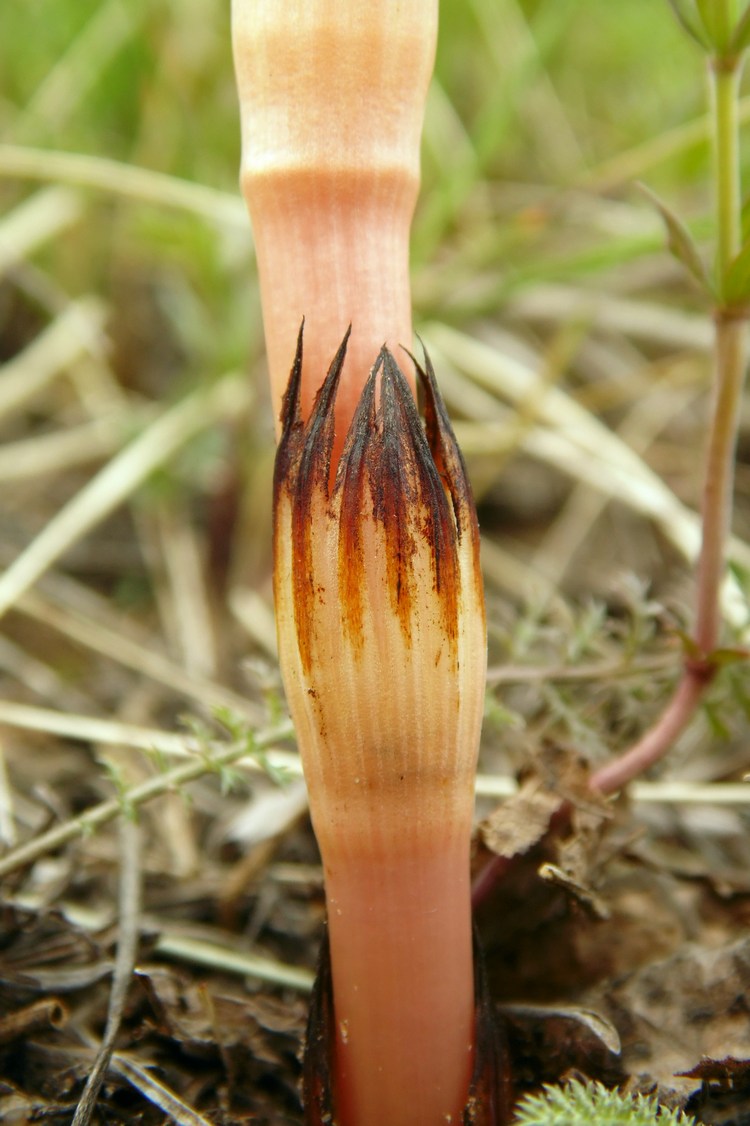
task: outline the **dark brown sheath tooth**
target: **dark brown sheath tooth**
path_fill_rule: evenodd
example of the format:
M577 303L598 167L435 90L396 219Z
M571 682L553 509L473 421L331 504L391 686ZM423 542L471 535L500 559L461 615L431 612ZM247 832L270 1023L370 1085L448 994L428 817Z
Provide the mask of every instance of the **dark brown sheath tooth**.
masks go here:
M296 466L300 445L300 439L303 429L300 407L301 376L302 372L304 320L298 334L295 355L286 390L283 396L281 414L281 434L275 457L273 487L273 502L275 511L279 500L279 493L282 488L289 489L290 483L296 479Z
M344 362L351 329L347 330L315 399L310 417L303 424L300 412L300 388L303 352L304 321L299 333L296 354L282 408L282 433L276 457L274 473L274 542L281 533L276 516L281 502L282 489L288 496L291 508L292 580L295 618L301 659L304 667L309 671L314 617L313 601L316 594L316 564L313 540L314 534L325 535L327 529L314 521L311 513L315 498L327 500L334 432L334 404Z
M295 356L282 404L281 416L282 432L275 460L274 489L286 486L291 495L299 487L299 478L318 477L323 467L330 473L330 462L333 439L333 408L351 334L351 325L347 330L330 366L325 379L317 393L309 419L304 423L301 414L301 386L304 326L303 319L298 335Z
M425 401L425 428L427 440L436 465L453 505L459 539L466 532L475 532L477 528L476 511L464 460L454 434L429 355L424 348L424 367L412 358L424 391Z
M413 361L424 392L425 404L425 432L435 464L447 492L451 499L459 543L465 535L470 537L475 564L473 577L477 595L483 604L483 583L479 555L479 529L475 504L464 459L454 433L435 375L431 360L423 344L424 367L409 353Z
M322 487L327 494L331 470L331 459L335 428L334 407L351 333L350 325L328 369L326 377L316 395L310 416L305 427L305 438L299 471L302 490L307 493L317 486Z
M293 426L301 426L300 398L303 352L304 318L300 325L296 344L295 355L288 383L283 397L281 410L282 442Z

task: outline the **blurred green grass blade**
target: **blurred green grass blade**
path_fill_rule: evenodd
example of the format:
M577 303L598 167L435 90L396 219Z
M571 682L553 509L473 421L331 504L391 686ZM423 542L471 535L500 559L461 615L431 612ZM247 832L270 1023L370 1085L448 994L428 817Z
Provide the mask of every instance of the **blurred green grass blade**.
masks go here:
M684 0L667 0L678 22L683 29L700 47L707 48L709 43L704 26L694 17L690 10L690 4Z
M548 60L563 38L575 0L558 0L542 4L535 14L533 22L528 22L514 1L503 6L501 20L495 0L471 0L470 8L475 24L474 51L490 61L492 70L498 75L498 82L477 113L473 125L467 126L468 143L459 152L451 151L441 166L443 175L423 203L417 217L412 242L414 262L430 259L467 198L486 174L489 166L501 153L511 127L527 95L545 72ZM574 138L574 131L566 119L565 111L549 84L546 90L547 106L552 105L555 117L562 122L569 138ZM439 141L432 139L432 149L438 147ZM434 129L434 123L428 121L427 130ZM454 107L454 115L460 119L460 113Z
M592 169L580 179L578 186L602 193L612 191L624 184L640 179L651 169L682 157L700 146L708 147L710 122L708 115L704 114L691 121L663 131L645 141L610 158ZM750 121L750 96L740 99L738 110L740 125L747 125Z
M125 45L139 34L148 6L142 3L125 3L121 0L108 0L95 8L90 18L47 74L27 104L20 112L7 136L7 140L44 139L54 137L79 109L86 96L93 90L103 73Z
M81 153L65 152L0 143L0 178L54 181L94 189L156 205L185 210L208 220L238 229L249 239L250 235L246 209L239 196L160 172L104 157Z

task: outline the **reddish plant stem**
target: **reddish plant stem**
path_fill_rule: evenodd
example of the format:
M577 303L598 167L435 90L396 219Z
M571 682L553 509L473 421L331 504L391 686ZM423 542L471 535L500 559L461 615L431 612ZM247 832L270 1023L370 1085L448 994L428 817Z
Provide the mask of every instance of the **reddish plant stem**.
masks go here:
M661 759L691 720L706 688L715 675L716 665L712 656L718 644L721 624L720 592L732 506L735 454L742 386L745 371L746 327L744 319L719 313L716 318L714 401L706 459L702 508L702 543L697 574L696 597L695 651L686 658L682 677L671 700L655 724L623 755L593 773L590 788L602 794L612 794Z
M746 364L746 320L719 313L716 318L715 342L716 372L714 387L713 423L709 437L702 508L702 547L697 577L695 641L700 652L707 657L718 645L721 620L719 596L725 561L726 544L731 520L735 458L741 396Z
M603 795L611 794L621 789L630 781L645 771L665 754L690 721L703 693L707 680L698 670L686 667L675 693L655 724L624 754L593 773L590 783L592 789Z
M714 655L720 640L721 622L720 593L726 558L726 544L731 523L735 458L741 396L746 366L747 310L743 303L727 306L725 299L730 289L731 268L742 242L738 112L737 103L744 56L720 51L709 60L714 152L715 209L717 237L716 256L716 294L713 400L706 456L702 504L702 539L696 579L695 622L691 650L686 656L683 674L673 697L652 728L625 754L596 771L591 778L591 789L606 794L616 791L662 758L691 719L718 667ZM724 12L728 28L735 27L736 13L728 3Z

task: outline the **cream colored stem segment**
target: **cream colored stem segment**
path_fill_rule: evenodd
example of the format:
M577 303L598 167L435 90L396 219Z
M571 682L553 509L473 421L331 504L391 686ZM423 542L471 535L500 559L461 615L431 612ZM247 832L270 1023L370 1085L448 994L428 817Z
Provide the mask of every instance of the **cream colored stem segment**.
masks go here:
M325 866L336 1022L337 1113L343 1126L428 1126L461 1121L474 1057L474 1026L468 840L444 848L439 840L425 843L424 851L371 858L367 866L356 863Z
M336 457L363 384L382 343L412 345L408 259L409 230L419 184L419 149L426 94L433 66L437 24L437 0L252 0L233 0L233 38L243 131L242 184L251 216L257 247L265 330L276 417L289 374L300 320L306 320L302 397L303 416L308 414L316 390L349 322L353 327L343 382L336 406L337 428Z

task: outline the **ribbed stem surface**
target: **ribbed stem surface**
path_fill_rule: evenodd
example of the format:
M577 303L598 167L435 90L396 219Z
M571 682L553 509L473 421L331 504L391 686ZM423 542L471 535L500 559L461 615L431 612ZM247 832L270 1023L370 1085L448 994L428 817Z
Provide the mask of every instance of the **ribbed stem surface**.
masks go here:
M306 321L306 348L302 386L302 414L307 415L332 355L349 323L353 330L338 402L334 459L338 459L348 425L372 363L381 345L412 347L408 257L409 231L419 185L419 150L426 95L432 71L437 30L437 0L233 0L233 39L243 130L242 185L251 216L258 254L264 321L272 389L278 418L301 319ZM413 386L413 373L407 364L405 373Z
M468 840L466 835L463 842L446 850L439 837L403 854L395 847L392 855L325 862L336 1023L337 1113L343 1126L428 1126L461 1121L473 1061L474 1027Z
M401 345L411 348L412 336L408 251L410 222L416 197L416 181L397 171L366 175L347 172L325 174L301 170L292 175L275 173L260 177L249 175L244 180L256 242L270 378L274 401L279 404L287 383L300 323L305 319L305 347L302 383L302 414L307 417L320 382L348 326L352 326L344 376L337 399L334 461L338 460L349 424L371 367L384 342L397 354ZM414 387L413 368L402 352L404 371Z

